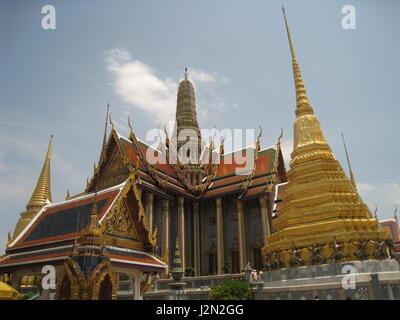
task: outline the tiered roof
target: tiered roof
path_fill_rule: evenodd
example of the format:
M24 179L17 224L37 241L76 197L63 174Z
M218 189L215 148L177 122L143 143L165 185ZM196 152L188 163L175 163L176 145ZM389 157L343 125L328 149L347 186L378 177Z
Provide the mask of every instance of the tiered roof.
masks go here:
M169 163L167 159L168 148L164 148L163 152L148 145L139 139L131 132L129 139L122 136L114 129L110 136L114 134L130 168L136 170L141 179L140 184L144 187L166 198L171 198L174 194L194 199L206 199L235 194L242 199L259 196L269 191L274 184L286 179L284 165L280 145L280 139L274 146L261 150L255 146L251 146L244 149L228 153L221 154L209 146L204 147L211 150L212 154L209 161L217 159L216 163L202 163L202 169L206 176L200 186L190 186L182 176L180 163ZM246 160L251 159L250 154L254 159L254 166L246 166ZM157 157L158 162L154 161Z
M72 254L74 249L74 240L80 236L83 230L88 224L94 202L97 206L98 221L102 221L110 212L116 200L128 182L129 181L95 193L91 193L72 199L44 206L18 237L7 247L7 255L0 260L0 267L6 267L22 264L37 263L41 262L63 260ZM147 270L151 270L156 271L164 268L165 264L152 255L146 252L114 246L107 246L108 256L114 261L120 263L137 264L140 269Z

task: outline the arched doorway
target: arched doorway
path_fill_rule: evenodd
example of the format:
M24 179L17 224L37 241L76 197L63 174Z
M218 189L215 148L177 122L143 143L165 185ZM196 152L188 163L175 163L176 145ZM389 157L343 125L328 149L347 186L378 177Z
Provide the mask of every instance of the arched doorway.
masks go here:
M60 295L59 299L62 300L70 300L71 298L71 282L67 275L65 275L61 283L60 291Z
M112 283L109 275L107 274L100 284L99 296L99 300L111 300L112 298Z

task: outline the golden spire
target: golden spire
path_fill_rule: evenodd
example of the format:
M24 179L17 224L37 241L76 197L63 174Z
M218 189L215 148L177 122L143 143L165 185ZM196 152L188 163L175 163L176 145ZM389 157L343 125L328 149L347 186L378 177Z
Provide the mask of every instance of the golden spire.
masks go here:
M301 73L295 53L293 45L290 31L285 13L284 7L282 6L283 15L284 17L287 34L290 48L292 59L292 64L294 77L294 81L296 92L296 106L297 104L296 115L298 116L306 114L313 114L313 110L308 100L308 99Z
M32 195L30 200L27 205L27 209L38 207L42 207L46 202L47 200L51 202L52 201L50 181L50 167L52 147L52 141L53 135L51 135L46 156L45 161L40 174L36 187Z
M287 181L282 196L282 203L279 209L279 213L272 223L275 232L266 238L267 245L262 249L269 263L276 263L275 253L280 254L280 267L290 266L290 258L286 252L295 244L302 253L308 254L312 247L317 244L322 247L329 248L333 237L345 244L346 252L356 252L358 246L351 241L355 239L369 240L386 239L388 236L371 215L369 208L361 199L353 184L344 172L342 167L335 157L323 134L320 124L309 103L293 47L292 41L285 14L283 9L285 23L291 52L296 92L296 118L294 122L294 147L291 156L290 169L287 173ZM351 253L349 259L358 260L358 257ZM336 260L328 259L329 263ZM313 262L307 260L308 264Z
M349 169L350 179L350 181L356 192L357 189L354 176L351 165L349 158L349 157L345 141L344 136L342 131L342 138L345 151L347 161Z

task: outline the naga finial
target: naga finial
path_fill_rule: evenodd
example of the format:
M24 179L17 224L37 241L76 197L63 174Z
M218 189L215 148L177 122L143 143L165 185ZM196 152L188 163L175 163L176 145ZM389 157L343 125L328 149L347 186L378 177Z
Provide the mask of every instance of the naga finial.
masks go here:
M283 129L284 128L280 127L281 131L280 136L278 138L277 143L280 144L283 136Z
M377 213L378 209L378 208L376 204L375 205L374 216L377 221L378 219Z
M112 129L115 129L114 123L113 123L111 115L112 115L112 112L110 112L109 115L109 121L112 126Z
M133 130L130 119L130 114L128 117L128 125L130 129L130 132L132 135L133 131Z
M261 138L263 130L261 126L259 126L260 131L258 136L257 139L258 140Z
M394 213L394 217L396 221L398 220L397 215L397 211L398 209L396 204L394 204L395 209Z
M257 137L256 144L256 150L259 151L260 149L260 139L262 135L262 133L263 131L261 126L259 126L259 129L260 131Z
M8 232L8 237L7 246L8 246L12 243L12 239L13 240L10 232Z

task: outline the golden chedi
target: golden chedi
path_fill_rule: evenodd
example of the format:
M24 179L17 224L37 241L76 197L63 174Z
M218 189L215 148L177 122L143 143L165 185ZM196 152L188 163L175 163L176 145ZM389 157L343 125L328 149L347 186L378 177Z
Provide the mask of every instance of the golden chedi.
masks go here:
M386 233L381 227L357 192L352 173L350 182L323 135L320 124L309 102L300 70L295 54L286 18L284 13L286 28L291 52L296 94L296 118L294 124L294 148L291 154L290 170L287 174L288 182L284 188L282 198L283 202L276 217L273 222L274 233L267 238L267 244L263 249L267 264L270 269L350 260L381 259L387 258L391 247Z
M52 147L51 148L52 140L53 136L51 135L45 159L37 184L29 201L26 206L26 211L22 212L19 220L16 226L12 240L16 238L30 222L43 206L52 201L51 189L50 182L50 167Z

